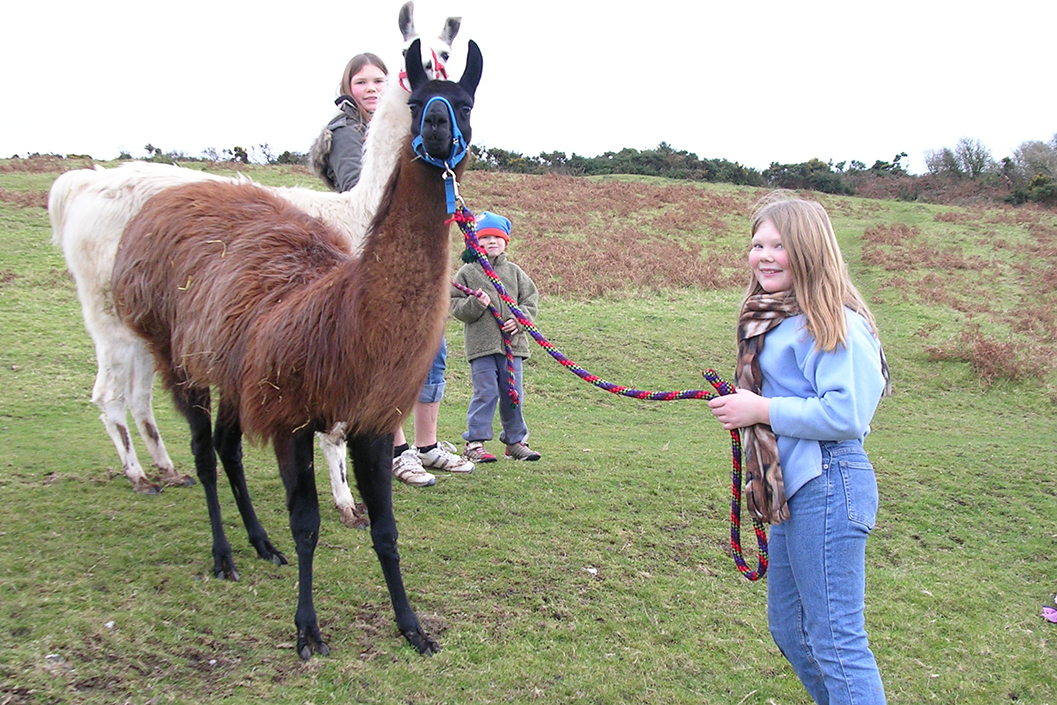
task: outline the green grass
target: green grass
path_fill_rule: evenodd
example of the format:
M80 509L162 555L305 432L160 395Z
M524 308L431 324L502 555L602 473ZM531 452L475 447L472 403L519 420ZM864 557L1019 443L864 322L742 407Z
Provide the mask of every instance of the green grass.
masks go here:
M434 488L393 487L403 569L413 606L444 649L432 658L420 658L400 638L367 533L343 528L329 503L325 473L318 473L324 520L316 560L316 605L331 654L302 664L293 650L297 571L256 560L226 489L220 495L242 582L212 579L208 522L200 488L172 489L152 498L133 494L89 396L95 373L94 352L60 253L51 244L45 211L0 198L0 704L17 703L488 703L512 702L805 704L810 701L766 632L765 584L744 581L729 558L729 438L699 401L645 402L610 395L579 380L536 348L527 366L525 412L542 462L486 464L471 476L440 475ZM891 703L1056 704L1057 627L1038 616L1057 590L1057 487L1054 340L1016 324L1016 309L1053 303L1046 248L1057 228L1055 216L1039 211L975 210L826 196L853 274L876 309L897 392L882 402L867 444L879 478L882 510L868 548L867 624ZM729 375L747 211L759 191L614 178L600 182L468 173L462 190L470 207L515 214L512 256L542 283L540 330L578 364L612 382L649 390L700 388L705 366ZM247 447L247 476L262 522L281 551L293 555L280 479L268 449ZM471 388L459 325L451 323L448 392L441 409L440 437L458 441ZM987 353L957 347L972 340L1003 343L1035 372L982 379ZM186 427L160 389L156 401L159 423L179 469L191 470ZM665 288L667 270L724 270L724 286ZM45 191L55 174L0 171L0 187L9 191ZM573 268L544 256L564 246L613 265ZM309 183L304 173L255 168L251 177L274 184ZM958 269L954 254L986 258L987 271ZM686 245L679 259L649 259L665 243ZM645 275L634 285L613 284L624 265ZM912 227L903 239L879 238L876 228ZM861 260L871 242L887 256L869 265ZM651 247L629 251L630 231Z

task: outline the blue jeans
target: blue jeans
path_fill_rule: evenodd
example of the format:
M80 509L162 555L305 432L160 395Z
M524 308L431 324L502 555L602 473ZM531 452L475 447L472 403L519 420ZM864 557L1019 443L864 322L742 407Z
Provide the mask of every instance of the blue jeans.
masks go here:
M810 696L821 705L883 705L886 700L877 664L868 644L864 615L866 541L876 519L878 493L873 469L859 441L822 442L822 474L801 487L789 501L790 520L771 528L769 543L770 563L768 574L768 623L773 639L793 667Z
M512 444L525 441L528 436L528 429L523 416L522 407L524 400L522 381L523 360L519 357L513 357L515 386L521 403L514 407L506 393L508 385L507 358L502 354L494 354L470 360L471 374L474 391L467 411L467 431L462 434L465 441L485 441L493 439L493 421L496 408L498 404L502 426L501 443Z
M446 341L443 337L440 347L434 359L418 399L419 403L432 403L439 402L443 398L445 386L446 356Z

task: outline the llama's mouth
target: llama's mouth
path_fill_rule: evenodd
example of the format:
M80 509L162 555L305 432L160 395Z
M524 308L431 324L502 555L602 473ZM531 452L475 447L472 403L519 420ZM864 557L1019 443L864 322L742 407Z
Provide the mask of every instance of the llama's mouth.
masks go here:
M446 102L437 101L429 104L423 116L420 134L423 144L428 154L434 158L444 160L450 156L453 148L452 128Z

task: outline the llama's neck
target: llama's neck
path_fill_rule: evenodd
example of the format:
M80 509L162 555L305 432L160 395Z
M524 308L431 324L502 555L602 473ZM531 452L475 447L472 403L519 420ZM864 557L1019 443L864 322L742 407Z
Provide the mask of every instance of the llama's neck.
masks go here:
M444 179L440 170L414 158L405 140L405 150L365 241L359 268L349 286L354 287L363 313L388 310L390 322L389 326L413 325L420 328L425 320L433 323L432 314L437 308L437 292L447 292L450 276L450 241Z
M440 170L415 159L405 140L404 151L364 245L363 254L313 283L310 288L276 312L266 326L259 327L249 367L244 373L242 415L246 427L269 435L312 423L326 430L341 422L350 433L390 433L414 403L440 341L447 312L450 281L450 241L444 184ZM299 402L281 411L272 399L281 397ZM292 339L299 341L299 348L277 349Z
M364 145L363 169L357 187L364 191L364 201L370 205L369 221L373 220L387 185L401 157L402 152L411 130L411 116L408 106L409 95L392 77L370 123Z
M410 148L406 147L369 234L354 277L346 281L346 302L354 307L346 316L358 322L356 341L348 341L350 353L365 356L370 363L362 367L350 366L349 386L364 391L364 396L334 421L346 421L350 430L389 432L400 422L401 416L413 406L440 341L448 309L450 282L450 240L444 183L441 171L413 158Z

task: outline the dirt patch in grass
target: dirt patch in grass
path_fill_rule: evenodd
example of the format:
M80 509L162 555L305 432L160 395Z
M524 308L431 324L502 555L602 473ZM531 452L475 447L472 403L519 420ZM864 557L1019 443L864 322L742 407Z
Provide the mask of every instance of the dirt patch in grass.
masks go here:
M16 158L0 161L0 172L54 173L60 173L72 169L91 168L94 162L91 158L65 158L55 155L33 155L26 158Z
M0 201L12 204L22 208L47 208L48 200L48 193L45 191L22 191L0 188Z

